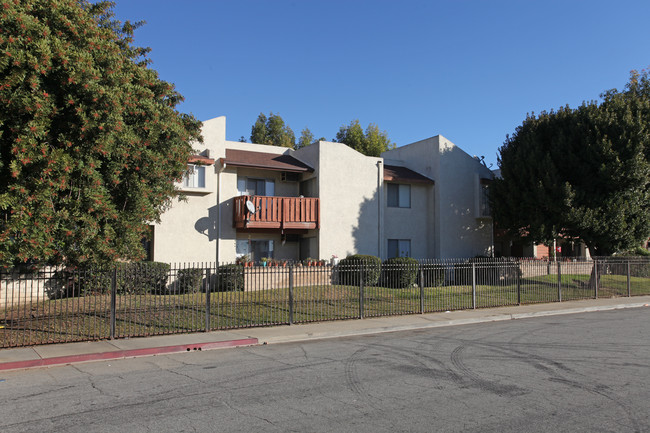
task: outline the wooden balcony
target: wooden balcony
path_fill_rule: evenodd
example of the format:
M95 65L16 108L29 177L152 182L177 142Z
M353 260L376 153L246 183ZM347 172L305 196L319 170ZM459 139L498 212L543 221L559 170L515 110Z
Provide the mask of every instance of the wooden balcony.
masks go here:
M282 230L309 229L315 229L320 228L320 205L319 198L289 197L251 196L239 196L234 198L234 208L233 221L234 227L241 229L278 229ZM256 211L251 214L246 205L248 199L254 204Z

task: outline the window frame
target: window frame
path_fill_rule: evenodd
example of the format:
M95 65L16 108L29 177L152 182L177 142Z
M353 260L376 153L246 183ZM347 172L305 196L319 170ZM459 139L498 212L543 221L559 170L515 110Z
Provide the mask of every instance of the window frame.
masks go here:
M188 168L183 178L183 187L190 189L206 189L206 170L204 165L194 164L187 164Z
M275 179L264 178L260 177L246 176L237 176L237 192L239 196L268 196L272 197L275 196ZM260 182L264 182L264 194L250 194L249 189L249 181ZM256 187L256 193L257 191L257 185Z
M396 208L405 208L403 209L411 208L411 184L387 183L387 197L386 199L387 207Z
M387 239L387 258L404 257L412 257L412 250L411 248L412 244L411 239ZM401 246L406 246L404 245L408 245L408 250L406 255L400 254L403 252ZM392 251L391 250L391 243L396 243L396 251ZM397 255L393 254L396 252Z

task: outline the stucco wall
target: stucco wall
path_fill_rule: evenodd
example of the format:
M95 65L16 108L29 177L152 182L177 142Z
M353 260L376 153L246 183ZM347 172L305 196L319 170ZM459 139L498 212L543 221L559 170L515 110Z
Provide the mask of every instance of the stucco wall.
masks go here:
M154 260L164 262L212 262L216 260L216 217L217 209L216 174L213 166L206 166L206 187L204 192L191 192L191 190L183 190L187 197L186 201L174 200L171 208L161 215L161 223L154 225L154 233L153 256Z
M433 221L432 214L430 207L433 197L432 198L434 185L414 184L410 184L410 196L411 208L387 207L386 205L384 214L385 218L384 227L384 248L387 248L388 239L407 239L411 241L411 257L421 259L430 258L433 251L433 246L428 240L428 232L433 230L430 225ZM387 203L387 192L386 183L384 183L384 203ZM387 258L387 255L381 258Z
M317 178L317 188L321 203L321 226L316 239L312 241L312 245L317 251L318 259L329 259L333 254L341 258L354 253L380 255L380 208L379 189L383 180L383 167L377 167L382 162L381 158L367 157L343 144L330 142L319 142L294 152L293 156L314 167Z
M439 135L386 152L382 154L389 164L391 160L401 160L408 167L436 181L434 189L433 239L428 239L433 245L433 257L442 258L471 257L477 255L490 255L492 246L492 226L491 219L476 219L479 189L479 178L491 178L490 170L474 158L466 153L444 137Z

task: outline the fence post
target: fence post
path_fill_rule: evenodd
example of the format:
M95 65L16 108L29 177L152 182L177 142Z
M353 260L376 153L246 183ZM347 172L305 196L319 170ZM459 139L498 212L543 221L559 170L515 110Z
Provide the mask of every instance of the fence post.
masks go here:
M420 276L419 280L420 298L420 313L424 315L424 275L423 264L419 265Z
M117 264L113 270L111 285L111 294L110 317L110 339L115 339L116 329L116 302L117 280Z
M289 312L289 325L292 325L294 320L294 303L293 296L294 280L293 263L291 263L288 268L289 276L289 290L288 294Z
M598 263L596 259L594 259L594 295L595 299L598 299L599 278L598 269Z
M475 262L472 262L472 308L476 310L476 275Z
M211 285L211 274L210 269L208 264L206 271L205 293L206 305L205 328L205 332L209 332L211 329ZM219 276L218 262L216 267L216 271L217 279Z
M628 297L631 297L631 271L630 260L628 260L627 263L627 283Z
M517 293L517 304L521 306L521 264L518 259L516 263L517 265L517 277L516 281Z
M360 264L359 277L360 277L359 288L359 318L363 320L364 314L364 280L363 276L364 266L363 260Z
M559 261L557 261L557 280L558 298L558 302L562 302L561 280L561 265Z

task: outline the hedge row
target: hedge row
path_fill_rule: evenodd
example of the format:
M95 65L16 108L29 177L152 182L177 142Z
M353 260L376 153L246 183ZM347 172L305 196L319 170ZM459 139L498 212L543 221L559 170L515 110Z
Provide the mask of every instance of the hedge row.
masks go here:
M140 262L138 263L123 263L101 269L83 270L65 269L57 272L47 285L47 292L51 298L59 298L109 293L111 289L114 275L116 270L116 294L174 294L197 293L203 291L205 279L204 270L200 268L187 268L178 270L175 282L168 284L171 266L165 263L155 262ZM233 264L220 266L217 274L213 274L211 278L211 285L212 291L244 291L244 269L242 265Z
M365 286L379 285L392 288L405 288L420 284L420 279L423 278L423 285L429 287L444 285L445 279L446 265L424 263L420 266L419 260L408 257L401 257L388 259L382 263L378 257L366 255L351 255L340 261L336 268L340 285L359 285L362 280Z

